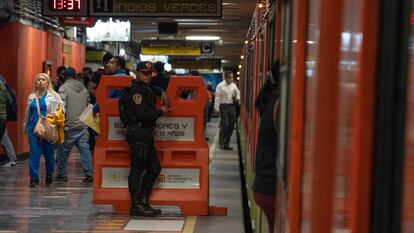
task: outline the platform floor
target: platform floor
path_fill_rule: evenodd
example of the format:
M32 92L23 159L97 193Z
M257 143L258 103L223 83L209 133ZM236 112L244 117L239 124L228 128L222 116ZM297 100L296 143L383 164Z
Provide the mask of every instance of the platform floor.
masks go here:
M234 131L231 145L235 150L229 151L217 150L218 132L218 118L213 118L211 123L208 123L207 134L209 138L210 154L210 206L228 207L228 216L164 216L153 218L131 217L127 215L117 215L111 205L92 205L92 183L82 183L83 177L79 157L76 152L72 152L68 168L69 179L67 183L55 182L50 186L45 186L44 162L41 160L41 183L39 187L29 189L28 160L21 160L19 167L9 168L0 167L0 233L23 232L37 233L52 232L148 232L219 233L223 232L230 233L243 233L244 229L240 179L236 135Z

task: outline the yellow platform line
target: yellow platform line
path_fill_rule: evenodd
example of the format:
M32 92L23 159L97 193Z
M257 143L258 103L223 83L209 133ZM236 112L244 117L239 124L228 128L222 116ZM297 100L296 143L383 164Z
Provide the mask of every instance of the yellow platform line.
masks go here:
M182 233L193 233L194 231L197 219L197 216L188 216L185 222Z

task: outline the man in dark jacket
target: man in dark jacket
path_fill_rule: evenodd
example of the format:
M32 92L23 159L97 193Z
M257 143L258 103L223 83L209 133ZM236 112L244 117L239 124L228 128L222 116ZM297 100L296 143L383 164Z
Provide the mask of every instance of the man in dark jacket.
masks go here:
M156 76L151 80L150 85L153 86L157 86L161 88L166 91L168 86L169 80L170 79L168 74L167 73L164 68L164 63L160 62L156 62L154 65L154 68L156 72Z
M126 93L127 105L127 138L130 149L131 165L130 173L128 179L128 183L131 200L131 206L130 215L143 216L155 216L160 214L161 210L152 208L148 202L150 192L161 170L161 168L154 145L153 132L157 118L167 113L170 109L166 106L162 106L159 110L155 106L155 96L149 86L153 71L151 62L142 62L137 65L137 79L132 81L131 89Z

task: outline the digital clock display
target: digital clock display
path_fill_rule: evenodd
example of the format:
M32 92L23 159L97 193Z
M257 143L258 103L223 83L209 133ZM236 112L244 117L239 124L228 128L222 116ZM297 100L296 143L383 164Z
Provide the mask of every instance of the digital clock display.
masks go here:
M55 11L73 12L77 12L81 10L81 0L49 0L50 8Z
M85 0L43 0L43 15L48 16L87 16L87 1Z

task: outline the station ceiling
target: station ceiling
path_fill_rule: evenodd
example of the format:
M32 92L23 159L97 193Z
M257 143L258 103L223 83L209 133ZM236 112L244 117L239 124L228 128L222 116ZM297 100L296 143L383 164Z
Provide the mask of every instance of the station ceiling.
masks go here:
M245 37L251 21L256 4L256 0L223 0L222 5L222 18L135 18L131 18L131 39L136 41L149 40L185 40L185 36L191 35L206 36L218 36L222 39L215 41L215 50L213 58L222 59L222 66L235 66L239 64ZM158 33L158 22L178 22L178 29L176 34L172 34Z

